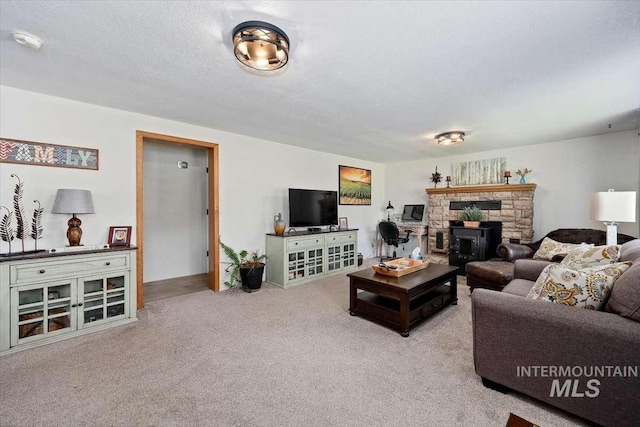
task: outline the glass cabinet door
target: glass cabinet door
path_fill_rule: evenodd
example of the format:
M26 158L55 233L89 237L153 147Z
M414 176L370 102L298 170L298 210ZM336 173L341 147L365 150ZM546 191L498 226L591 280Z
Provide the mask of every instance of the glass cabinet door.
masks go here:
M335 244L327 247L327 268L329 272L341 269L342 257L342 246L339 244L335 245Z
M324 266L324 260L323 256L324 248L320 247L321 248L306 249L307 260L306 261L308 278L309 277L323 274Z
M83 327L101 323L105 320L113 320L116 318L123 318L127 315L125 299L126 297L125 288L125 284L128 279L126 275L117 273L112 276L81 279L78 287L80 296L78 301L79 313L79 327Z
M116 275L112 277L108 277L105 279L107 284L106 289L106 318L112 318L125 316L126 312L125 295L125 283L126 277L123 275Z
M343 256L342 260L343 264L343 268L353 267L356 261L355 244L353 243L349 243L347 244L343 244Z
M41 284L15 287L11 289L12 306L13 310L11 314L12 318L11 339L13 345L41 339L57 333L69 332L77 329L76 318L72 302L75 298L75 284L72 279L66 281L52 282L45 285Z
M306 271L305 266L305 250L298 250L300 251L290 252L287 254L288 258L287 268L288 280L291 282L297 280L304 279Z

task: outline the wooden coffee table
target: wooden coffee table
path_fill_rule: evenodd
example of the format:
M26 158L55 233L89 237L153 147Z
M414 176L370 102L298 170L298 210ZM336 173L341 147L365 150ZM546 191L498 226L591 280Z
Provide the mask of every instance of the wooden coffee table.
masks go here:
M457 304L457 279L456 272L459 267L432 263L426 268L399 278L379 274L370 268L347 274L350 279L350 315L359 316L391 327L399 331L403 337L408 337L410 329L424 319L448 306ZM365 292L358 292L359 289Z

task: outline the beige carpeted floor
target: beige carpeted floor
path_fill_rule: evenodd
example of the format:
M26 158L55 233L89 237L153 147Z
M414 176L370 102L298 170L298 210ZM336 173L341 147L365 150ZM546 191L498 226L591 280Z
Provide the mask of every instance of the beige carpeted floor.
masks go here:
M473 370L470 299L467 287L459 286L459 305L450 307L414 329L408 339L393 331L348 314L348 279L342 275L284 290L266 284L261 291L250 294L237 290L216 294L205 291L149 303L139 314L140 322L3 357L0 361L0 426L71 425L111 426L206 426L449 426L504 426L510 411L541 426L580 425L578 419L516 393L506 395L484 388Z

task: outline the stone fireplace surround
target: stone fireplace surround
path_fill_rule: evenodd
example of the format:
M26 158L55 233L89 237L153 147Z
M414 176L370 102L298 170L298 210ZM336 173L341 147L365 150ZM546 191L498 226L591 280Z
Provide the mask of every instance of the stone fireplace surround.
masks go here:
M534 195L536 184L500 184L498 185L484 185L443 188L427 188L428 198L428 245L430 252L443 253L448 253L449 243L449 221L456 221L459 210L450 210L450 201L501 201L501 210L482 210L487 221L502 221L502 242L507 242L511 239L519 239L521 243L531 243L534 234L533 225L534 203ZM436 249L436 235L439 231L443 233L443 249Z

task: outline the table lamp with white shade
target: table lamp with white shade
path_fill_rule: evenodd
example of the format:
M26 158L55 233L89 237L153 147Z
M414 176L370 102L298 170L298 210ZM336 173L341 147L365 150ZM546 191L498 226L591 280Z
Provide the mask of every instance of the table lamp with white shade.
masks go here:
M72 214L72 218L69 219L68 224L67 236L70 246L80 246L80 242L82 234L81 226L81 221L75 214L91 214L95 213L94 207L90 190L72 189L58 189L52 210L53 214Z
M617 245L617 226L619 222L636 222L636 191L616 191L610 189L606 192L601 192L593 193L591 207L591 219L599 221L604 221L607 226L607 245Z

